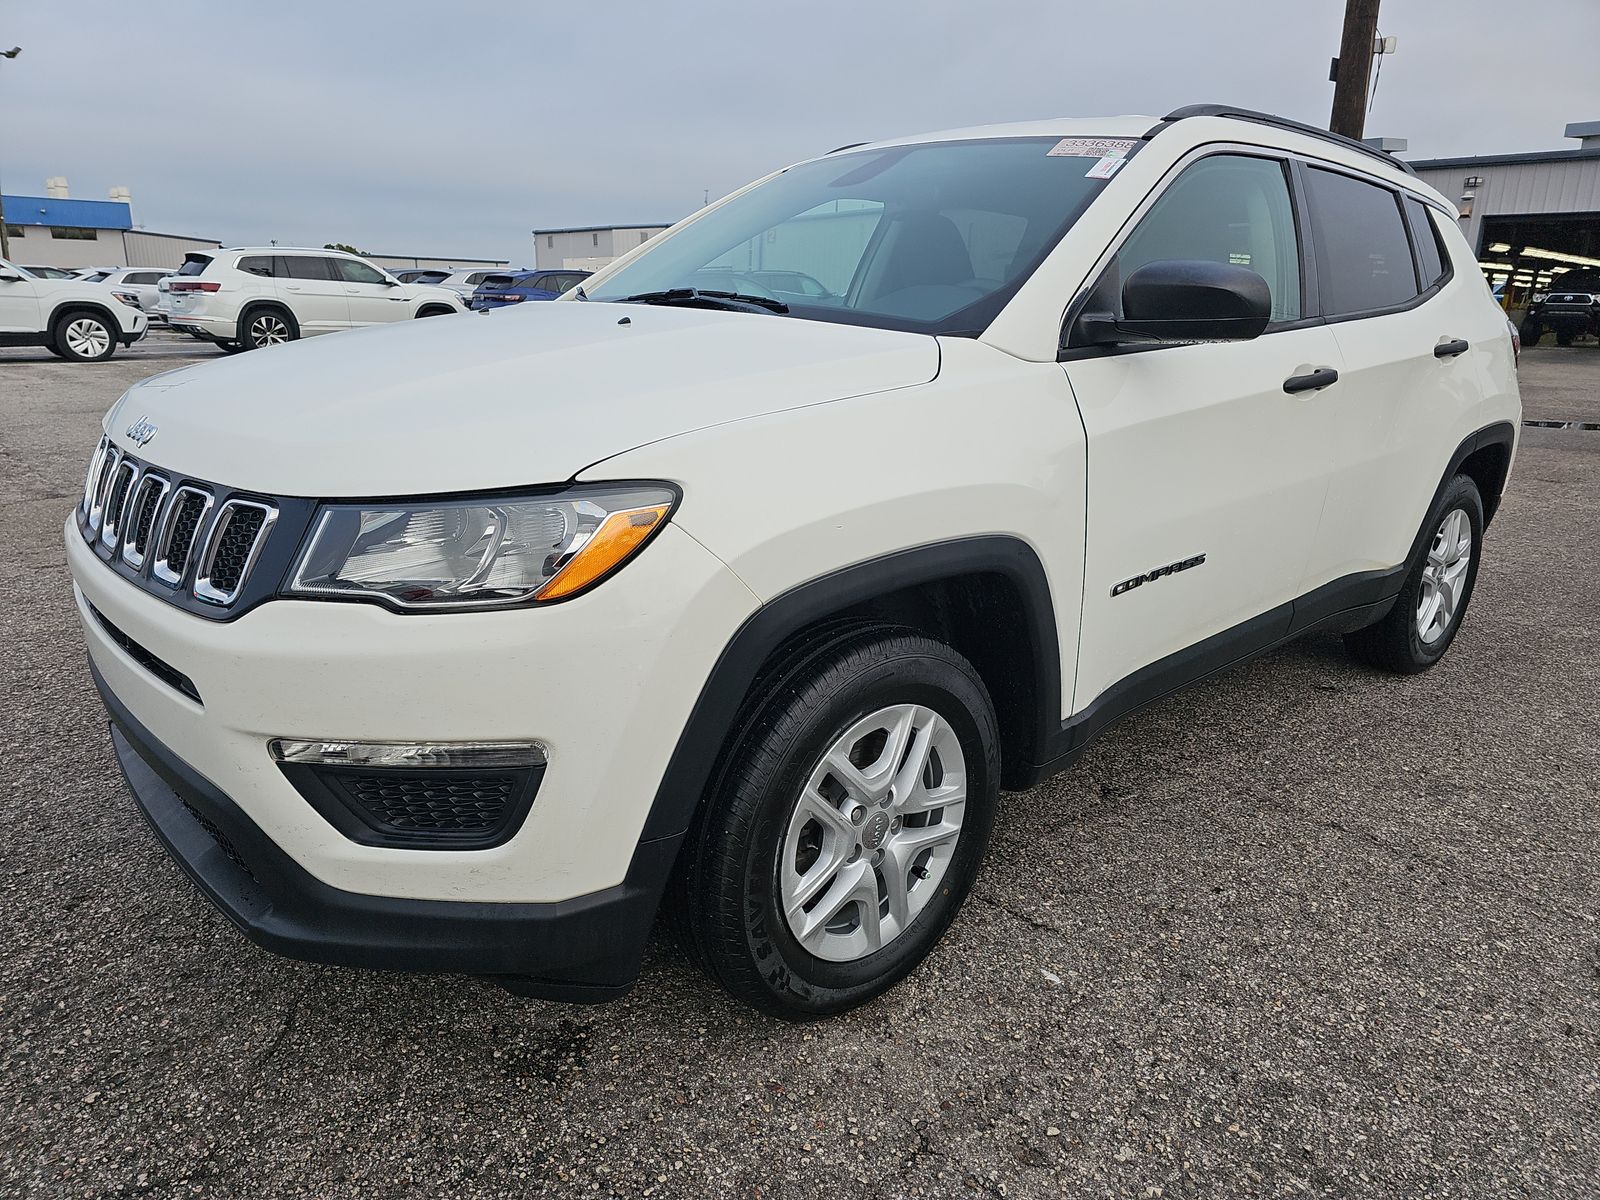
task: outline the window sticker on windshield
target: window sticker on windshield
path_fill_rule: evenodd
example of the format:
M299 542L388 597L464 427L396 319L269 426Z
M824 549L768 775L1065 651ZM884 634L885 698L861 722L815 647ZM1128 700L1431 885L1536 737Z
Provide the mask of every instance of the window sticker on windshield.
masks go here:
M1086 173L1086 178L1093 179L1110 179L1120 167L1126 163L1127 159L1119 155L1107 155L1100 158Z
M1088 138L1064 138L1047 151L1049 156L1088 157L1100 158L1109 156L1119 158L1126 157L1138 143L1136 139Z

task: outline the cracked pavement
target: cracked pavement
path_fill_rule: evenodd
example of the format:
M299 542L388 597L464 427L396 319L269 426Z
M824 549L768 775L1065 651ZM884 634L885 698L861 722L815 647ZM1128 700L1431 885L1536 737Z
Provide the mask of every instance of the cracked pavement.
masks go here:
M0 350L3 609L4 838L0 838L0 1196L292 1197L705 1196L1583 1197L1600 1191L1600 675L1595 647L1600 631L1600 432L1528 430L1462 633L1439 669L1421 678L1382 677L1348 661L1335 638L1314 638L1232 671L1123 721L1071 771L1028 793L1006 796L975 898L922 970L876 1004L822 1025L786 1026L735 1006L657 934L639 986L626 1000L593 1009L519 1000L476 980L367 973L285 962L247 945L170 864L122 791L76 629L59 537L104 410L133 379L214 351L159 336L106 364L74 367L34 351ZM1600 420L1600 350L1541 346L1523 357L1529 416Z

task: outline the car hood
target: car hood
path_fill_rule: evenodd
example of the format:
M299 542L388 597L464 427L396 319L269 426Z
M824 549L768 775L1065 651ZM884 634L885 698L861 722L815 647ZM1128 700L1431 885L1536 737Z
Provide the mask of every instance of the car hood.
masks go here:
M640 445L730 421L927 382L938 373L939 346L932 336L750 313L568 301L421 320L335 334L180 368L136 383L107 415L104 429L127 450L168 470L251 491L313 497L370 497L479 490L566 481L591 464ZM128 439L126 429L142 420L157 429L141 449Z

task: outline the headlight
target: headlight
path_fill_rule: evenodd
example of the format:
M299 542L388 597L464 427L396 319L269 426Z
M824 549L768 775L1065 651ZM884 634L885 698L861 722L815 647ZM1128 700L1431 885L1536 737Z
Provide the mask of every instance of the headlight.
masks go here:
M1548 293L1534 292L1531 297L1531 302L1537 304L1543 304L1548 298Z
M138 309L140 306L137 295L133 293L121 291L113 291L113 296L119 301L126 305Z
M295 566L289 593L303 596L371 598L401 609L480 608L566 599L599 582L637 553L665 523L678 495L670 486L655 484L578 488L544 497L480 497L448 501L383 504L327 504L319 510L310 540Z

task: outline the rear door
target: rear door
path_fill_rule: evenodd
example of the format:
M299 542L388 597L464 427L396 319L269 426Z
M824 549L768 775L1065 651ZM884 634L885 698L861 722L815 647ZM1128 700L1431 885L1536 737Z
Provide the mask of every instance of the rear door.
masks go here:
M1465 287L1478 289L1486 313L1492 306L1478 278L1454 280L1434 220L1426 206L1379 181L1330 167L1306 164L1303 170L1315 238L1321 303L1342 359L1340 382L1327 395L1341 418L1328 426L1321 456L1330 481L1329 499L1302 587L1305 592L1354 575L1390 571L1404 563L1457 439L1450 433L1479 392L1469 345L1482 334L1475 322L1462 322L1456 299ZM1463 353L1448 353L1457 340L1467 342ZM1491 312L1497 336L1504 320Z
M281 255L277 281L279 294L289 305L303 334L315 334L348 327L351 323L349 306L343 280L336 272L333 259L312 255Z
M1119 681L1227 630L1220 652L1232 657L1266 645L1284 635L1326 494L1326 476L1312 467L1321 453L1322 420L1311 390L1286 394L1285 383L1338 367L1338 353L1331 332L1316 319L1287 162L1266 151L1198 152L1148 205L1099 277L1089 303L1121 312L1121 281L1139 267L1158 260L1201 260L1247 267L1268 281L1274 318L1264 334L1251 341L1068 349L1064 367L1081 412L1088 441L1087 531L1082 626L1075 708L1081 710ZM1154 670L1193 675L1174 659Z
M352 259L339 258L332 261L343 282L352 325L368 325L404 319L414 314L415 302L408 288L396 285L380 271L367 263Z

